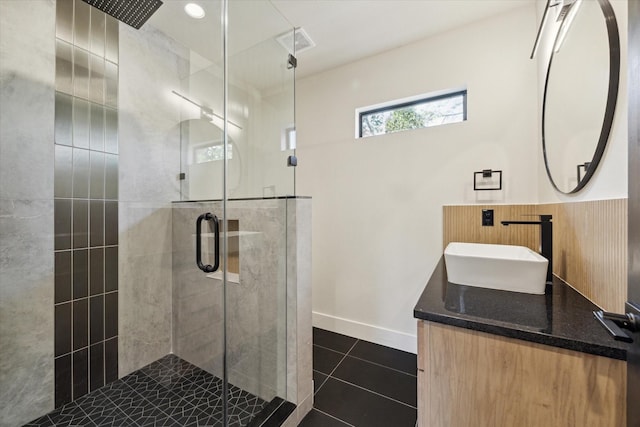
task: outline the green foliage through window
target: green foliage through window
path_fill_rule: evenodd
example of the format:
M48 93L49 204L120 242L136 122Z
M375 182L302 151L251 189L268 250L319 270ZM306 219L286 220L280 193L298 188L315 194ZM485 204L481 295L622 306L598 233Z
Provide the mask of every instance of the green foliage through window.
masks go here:
M359 112L359 137L366 137L407 130L459 122L466 120L466 90L443 95L423 98L416 101L406 102L400 101L396 104L371 110Z
M207 162L223 160L224 158L224 145L217 143L212 145L207 145L195 148L194 153L194 157L195 163L203 163ZM232 145L228 145L228 158L231 159L233 158Z

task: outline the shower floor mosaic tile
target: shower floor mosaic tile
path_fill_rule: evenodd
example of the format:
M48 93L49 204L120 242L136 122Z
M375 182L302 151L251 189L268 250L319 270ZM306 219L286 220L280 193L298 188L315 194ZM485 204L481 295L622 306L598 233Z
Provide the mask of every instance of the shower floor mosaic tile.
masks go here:
M190 426L222 426L222 380L174 355L167 355L161 359L120 379L92 392L87 395L25 425L42 427L47 426ZM266 406L268 402L235 386L229 385L229 426L245 426Z

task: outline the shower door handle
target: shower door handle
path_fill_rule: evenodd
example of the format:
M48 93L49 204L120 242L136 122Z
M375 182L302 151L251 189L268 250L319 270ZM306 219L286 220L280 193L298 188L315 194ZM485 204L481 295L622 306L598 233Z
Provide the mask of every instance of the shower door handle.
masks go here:
M196 225L196 264L203 272L209 273L217 271L219 267L220 254L219 245L220 238L218 217L210 213L206 213L201 215L197 218ZM215 261L213 266L209 264L203 264L201 254L201 236L202 222L203 220L212 221L214 228L214 246L215 250L214 257Z

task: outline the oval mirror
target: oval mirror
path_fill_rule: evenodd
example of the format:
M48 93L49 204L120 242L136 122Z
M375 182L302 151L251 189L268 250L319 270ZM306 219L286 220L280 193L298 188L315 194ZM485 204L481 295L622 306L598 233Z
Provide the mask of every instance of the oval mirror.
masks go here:
M620 45L617 24L613 10L608 0L577 0L571 8L577 8L572 23L569 18L571 10L560 26L549 62L543 100L542 135L543 150L547 174L552 184L557 191L567 194L574 193L582 189L593 175L602 157L611 129L618 91L620 64Z
M182 169L186 173L187 179L181 183L181 191L183 200L214 200L223 199L222 188L211 184L223 180L224 172L224 135L221 128L206 118L198 118L181 121ZM232 138L228 137L227 181L228 195L232 198L240 186L242 178L242 153L238 146Z

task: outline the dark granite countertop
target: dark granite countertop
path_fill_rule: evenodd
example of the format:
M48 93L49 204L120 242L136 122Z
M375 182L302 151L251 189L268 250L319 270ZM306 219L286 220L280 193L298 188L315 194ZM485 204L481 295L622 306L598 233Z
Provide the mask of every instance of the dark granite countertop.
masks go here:
M442 256L414 309L415 318L488 333L621 360L626 360L628 344L614 340L594 318L592 312L600 309L556 276L552 285L545 295L535 295L452 284L448 282L444 258Z

